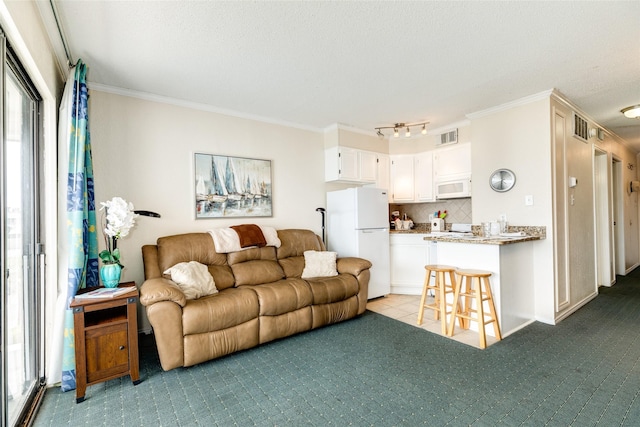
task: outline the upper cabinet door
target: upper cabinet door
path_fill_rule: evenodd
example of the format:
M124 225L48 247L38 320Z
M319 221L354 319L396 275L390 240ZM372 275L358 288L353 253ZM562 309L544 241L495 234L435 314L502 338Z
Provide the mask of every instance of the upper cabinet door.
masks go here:
M434 151L434 168L436 180L441 180L444 178L457 178L471 175L471 147L470 143L458 144L444 148L439 148Z
M394 202L410 202L414 201L414 155L400 155L398 156L391 156L391 174L393 198Z
M364 151L358 151L359 173L359 177L361 181L376 182L378 173L378 158L377 153Z
M426 152L415 156L414 162L415 172L414 170L415 182L415 202L428 202L435 201L435 197L433 181L433 152Z
M340 179L347 180L353 180L355 181L359 179L359 164L358 151L354 149L346 148L342 147L339 151L340 168L339 171Z

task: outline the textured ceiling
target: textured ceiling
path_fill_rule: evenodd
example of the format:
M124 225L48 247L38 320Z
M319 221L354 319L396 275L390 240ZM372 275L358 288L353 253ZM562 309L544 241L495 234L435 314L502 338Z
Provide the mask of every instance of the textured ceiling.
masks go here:
M460 122L469 114L556 87L599 124L611 129L640 151L640 120L625 119L618 110L640 102L640 2L407 2L361 2L307 1L303 2L195 1L54 1L74 60L81 57L88 65L90 82L208 105L214 108L320 130L337 122L372 132L374 127L401 122L429 121L432 129Z

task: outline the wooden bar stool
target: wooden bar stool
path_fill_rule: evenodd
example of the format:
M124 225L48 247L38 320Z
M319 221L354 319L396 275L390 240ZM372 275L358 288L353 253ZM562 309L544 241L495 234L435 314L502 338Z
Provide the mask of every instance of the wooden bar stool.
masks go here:
M447 311L447 307L452 307L452 303L447 303L446 295L454 292L455 278L454 274L456 267L444 265L425 265L426 274L417 322L418 326L422 324L423 317L425 308L434 310L434 319L441 319L442 331L442 335L447 335L447 315L452 311ZM434 290L434 304L426 304L427 295L429 290ZM430 283L432 272L435 272L435 280L434 285ZM446 284L446 278L445 274L449 274L450 284Z
M478 329L480 340L480 348L486 349L486 338L485 325L494 322L494 330L497 340L501 340L501 335L499 323L497 317L489 279L492 274L490 271L466 269L459 269L455 271L457 278L454 293L453 306L452 311L456 312L450 319L448 331L450 337L453 333L454 325L456 317L463 320L462 327L468 330L470 321L476 321L478 324ZM484 301L486 301L489 309L489 313L485 313ZM472 305L475 299L475 309ZM460 300L464 297L464 301Z

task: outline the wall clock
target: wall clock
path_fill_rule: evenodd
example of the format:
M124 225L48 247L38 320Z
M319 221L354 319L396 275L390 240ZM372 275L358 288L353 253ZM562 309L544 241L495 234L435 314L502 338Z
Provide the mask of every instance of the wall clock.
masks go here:
M515 174L511 170L502 168L495 171L490 177L489 183L492 189L498 192L505 192L510 190L514 186L516 179Z

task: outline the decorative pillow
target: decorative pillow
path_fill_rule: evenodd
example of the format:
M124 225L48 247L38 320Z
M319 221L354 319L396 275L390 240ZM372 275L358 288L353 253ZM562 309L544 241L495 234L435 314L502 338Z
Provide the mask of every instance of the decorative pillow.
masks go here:
M186 299L196 299L208 295L214 294L218 292L213 279L206 266L195 261L181 262L166 270L163 274L170 275L171 279L180 287L185 295Z
M338 276L336 261L337 257L337 252L308 250L304 252L305 264L301 277L304 278Z

